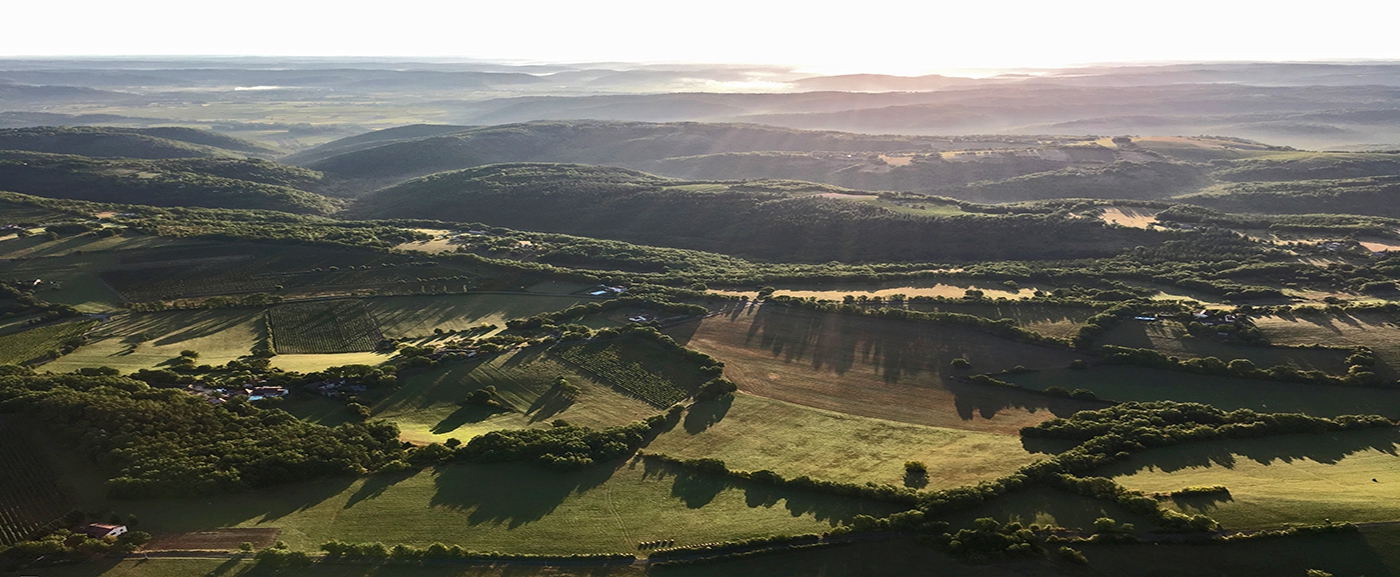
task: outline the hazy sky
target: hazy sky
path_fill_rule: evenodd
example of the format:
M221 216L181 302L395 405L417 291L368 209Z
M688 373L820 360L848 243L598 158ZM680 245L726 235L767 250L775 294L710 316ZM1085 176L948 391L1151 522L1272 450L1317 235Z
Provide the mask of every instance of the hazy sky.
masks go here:
M456 56L489 59L561 62L599 61L773 63L826 72L864 71L909 74L961 68L1045 67L1100 62L1223 60L1400 59L1400 44L1392 28L1400 18L1400 1L1335 1L1325 2L1173 0L1169 2L968 0L962 1L788 2L712 0L586 1L507 0L446 2L398 0L371 3L280 0L205 2L196 0L48 0L6 3L6 32L0 36L0 56L71 55L167 55Z

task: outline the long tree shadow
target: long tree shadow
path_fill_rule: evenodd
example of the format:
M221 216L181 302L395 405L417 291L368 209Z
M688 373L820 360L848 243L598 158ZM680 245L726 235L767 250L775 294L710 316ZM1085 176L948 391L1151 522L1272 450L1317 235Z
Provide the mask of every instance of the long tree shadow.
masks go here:
M1217 440L1156 449L1137 454L1125 461L1108 466L1103 470L1106 477L1148 470L1155 470L1168 473L1193 468L1220 467L1232 470L1237 464L1237 458L1243 458L1267 466L1272 464L1308 460L1324 464L1335 464L1350 455L1365 451L1375 450L1390 455L1400 456L1400 430L1388 429L1312 434L1296 434L1262 438Z
M810 515L818 521L824 521L833 526L848 522L856 515L863 514L881 516L894 512L898 508L890 504L856 498L835 496L828 493L777 486L740 479L720 474L703 473L655 459L640 458L632 460L632 466L643 465L643 478L662 479L672 478L671 496L681 500L688 508L697 509L710 504L721 494L730 490L744 491L745 505L751 508L774 508L781 502L792 517Z
M343 508L348 509L363 501L376 498L380 496L391 487L418 474L418 470L398 473L380 473L367 476L361 486L349 498Z
M510 411L501 408L477 406L462 406L436 424L431 427L430 431L434 434L446 434L468 423L479 423L492 417Z
M1030 391L1007 388L992 385L976 384L950 380L946 385L949 391L953 393L955 408L960 418L966 421L976 418L991 419L1004 410L1022 409L1033 413L1044 409L1057 417L1068 417L1079 411L1106 408L1110 403L1099 401L1085 401L1042 394Z
M579 471L569 472L548 471L526 463L486 464L457 464L438 467L434 472L436 492L430 501L431 506L467 511L468 524L505 525L509 530L543 519L572 495L581 494L599 487L609 480L624 463L602 464Z
M721 399L694 403L690 406L683 421L683 427L686 432L692 435L700 433L719 422L725 417L732 405L733 401L733 396L727 396Z
M539 397L524 411L529 417L529 422L534 423L549 419L561 413L571 407L575 402L575 398L565 394L557 385L545 394Z
M1223 492L1189 495L1175 495L1170 498L1176 506L1184 510L1188 509L1203 513L1218 508L1219 504L1232 502L1233 499L1228 490Z

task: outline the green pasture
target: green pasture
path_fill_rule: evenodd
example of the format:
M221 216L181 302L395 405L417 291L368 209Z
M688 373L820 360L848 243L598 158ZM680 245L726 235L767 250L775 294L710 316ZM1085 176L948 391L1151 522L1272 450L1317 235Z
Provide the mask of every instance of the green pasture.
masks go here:
M435 328L446 330L461 330L491 323L503 328L507 320L532 316L539 313L565 309L586 300L570 296L535 294L468 294L455 295L385 297L366 299L365 303L370 313L378 322L386 338L419 337L432 335Z
M18 279L39 279L47 283L55 283L59 288L55 290L46 285L35 294L44 300L56 303L72 305L82 312L100 312L116 309L121 302L121 296L105 285L98 276L98 272L119 265L119 256L111 253L83 253L85 254L48 258L38 258L31 260L5 261L0 256L0 276Z
M1286 523L1319 523L1325 520L1357 522L1400 521L1400 432L1396 428L1311 435L1292 435L1252 439L1230 439L1161 448L1143 452L1096 472L1114 478L1128 488L1150 492L1171 492L1188 486L1223 485L1229 489L1229 496L1209 496L1171 500L1167 504L1183 511L1207 513L1229 529L1250 529L1280 526Z
M67 341L83 334L96 324L95 320L81 320L43 326L0 336L0 364L20 364L43 357L51 351L58 349Z
M88 502L84 506L136 514L147 532L182 532L221 527L280 527L280 538L295 549L311 551L327 540L396 543L424 546L437 542L460 545L474 550L550 554L597 552L636 552L638 542L674 537L679 545L763 536L823 532L859 514L885 515L896 511L891 505L814 493L782 490L723 477L697 476L680 469L634 461L607 464L574 473L553 472L528 464L453 464L410 473L334 479L282 486L243 494L202 498Z
M266 339L264 310L239 308L138 313L120 313L95 328L89 335L89 342L72 353L46 365L45 369L57 372L67 372L84 367L108 366L126 372L155 367L178 356L182 350L194 350L200 353L199 364L219 365L249 354L254 345Z
M1367 346L1373 350L1377 358L1376 372L1384 377L1393 379L1400 376L1400 323L1400 315L1381 312L1348 312L1337 314L1292 314L1272 316L1264 316L1254 319L1257 328L1273 343L1284 345L1300 345L1323 344L1333 346Z
M575 424L599 428L627 424L659 412L647 404L616 393L611 386L581 375L539 350L523 349L482 360L470 360L401 375L398 388L369 403L374 417L393 421L401 428L403 439L415 442L440 442L454 437L464 441L490 431L515 428L548 426L553 421L561 418ZM343 422L348 416L341 402L317 399L313 401L290 401L285 408L299 416L328 424ZM509 411L458 404L469 392L495 385L499 400L510 407ZM562 396L554 384L560 375L583 390L573 401Z
M1124 402L1164 400L1205 403L1224 410L1249 409L1261 412L1295 412L1325 417L1353 414L1378 414L1400 420L1400 390L1364 387L1343 387L1212 376L1132 366L1095 366L1087 370L1056 369L1009 375L1000 375L996 377L1035 391L1056 385L1069 390L1084 389L1092 391L1101 398Z
M929 471L927 488L940 489L973 484L1002 476L1045 455L1036 455L1024 449L1019 438L1013 436L915 425L816 409L740 393L732 399L693 404L677 426L652 441L644 450L684 458L718 458L732 468L751 471L769 469L789 478L802 475L835 481L884 483L900 486L904 484L904 463L912 460L927 463Z
M1351 352L1343 350L1239 345L1224 342L1213 337L1193 337L1187 333L1184 325L1175 321L1161 321L1149 323L1134 321L1127 321L1119 324L1095 341L1095 345L1111 345L1135 348L1154 349L1165 354L1181 357L1215 357L1225 361L1242 358L1254 362L1257 366L1266 368L1277 365L1292 365L1308 370L1320 370L1330 374L1344 374L1346 370L1345 359Z

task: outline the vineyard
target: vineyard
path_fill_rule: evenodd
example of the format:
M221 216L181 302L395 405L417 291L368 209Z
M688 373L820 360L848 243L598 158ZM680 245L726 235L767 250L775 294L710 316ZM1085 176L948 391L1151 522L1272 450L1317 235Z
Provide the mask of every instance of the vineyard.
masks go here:
M0 422L0 437L5 440L0 446L0 507L0 546L8 545L21 540L57 521L72 509L72 503L61 487L54 474L44 462L37 457L38 452L25 441L24 434L19 427Z
M328 353L364 352L374 350L383 337L377 322L360 300L350 299L303 302L280 305L269 309L267 317L274 350L280 354Z
M0 336L0 364L21 364L41 359L55 352L59 352L66 342L80 337L96 324L96 321L78 321L44 326L6 335Z
M691 392L671 379L664 376L655 368L649 369L646 364L655 364L654 359L648 359L636 349L641 347L654 348L637 341L625 341L602 344L591 343L559 348L552 351L559 357L613 385L628 394L658 407L667 407L690 396ZM663 354L671 355L663 351L657 351Z

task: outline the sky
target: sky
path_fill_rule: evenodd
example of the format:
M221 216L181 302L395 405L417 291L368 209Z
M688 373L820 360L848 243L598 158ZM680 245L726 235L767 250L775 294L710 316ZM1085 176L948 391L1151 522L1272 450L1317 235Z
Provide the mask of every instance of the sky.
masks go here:
M909 75L963 69L1043 68L1114 62L1400 60L1400 45L1391 29L1400 18L1400 1L1293 2L1241 0L1174 0L1170 2L1008 0L841 2L734 0L667 1L555 0L312 2L297 0L241 0L237 2L201 2L190 0L47 0L11 3L5 7L6 31L0 38L0 56L220 55L454 57L517 62L658 62L771 64L824 73L872 72Z

